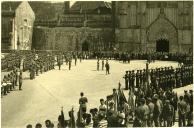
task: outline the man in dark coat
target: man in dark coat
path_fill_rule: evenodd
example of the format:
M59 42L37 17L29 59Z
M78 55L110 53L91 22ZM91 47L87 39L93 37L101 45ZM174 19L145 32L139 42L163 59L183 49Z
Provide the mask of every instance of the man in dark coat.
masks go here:
M128 72L127 70L126 73L124 77L123 77L125 80L125 90L128 90L128 86L129 80L128 75L129 77Z
M108 60L107 60L105 65L106 71L106 75L111 73L108 71L110 70L110 66L108 62Z

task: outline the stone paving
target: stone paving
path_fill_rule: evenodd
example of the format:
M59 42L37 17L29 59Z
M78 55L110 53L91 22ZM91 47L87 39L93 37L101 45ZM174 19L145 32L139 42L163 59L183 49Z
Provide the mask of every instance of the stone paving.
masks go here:
M122 78L126 70L139 69L144 69L147 61L141 60L135 60L128 64L124 64L120 62L112 60L110 62L110 75L105 75L105 71L96 71L96 60L85 60L80 63L78 62L77 66L72 65L72 70L68 71L68 66L64 64L61 70L58 70L58 66L54 68L56 69L39 75L35 80L29 80L29 73L27 72L24 73L23 89L21 92L17 89L6 96L1 97L2 117L1 122L2 128L9 128L24 127L29 123L34 125L38 122L44 124L45 119L49 119L54 122L56 126L58 116L60 112L62 105L64 109L65 118L68 119L68 111L74 106L75 113L77 112L79 104L78 100L80 96L80 92L84 92L89 101L88 108L98 107L100 103L99 100L101 98L106 98L106 96L112 93L112 88L118 88L118 82L120 81L123 87L124 85L124 79ZM149 67L151 68L169 66L177 67L179 65L175 62L157 61L155 63L151 63ZM180 89L178 92L180 91L180 93L184 90ZM74 114L76 117L76 113Z

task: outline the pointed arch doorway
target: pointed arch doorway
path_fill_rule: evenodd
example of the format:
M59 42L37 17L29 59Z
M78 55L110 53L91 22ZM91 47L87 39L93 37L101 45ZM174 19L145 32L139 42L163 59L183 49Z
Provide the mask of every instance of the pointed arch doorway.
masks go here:
M165 39L160 39L156 40L156 52L169 52L169 40Z
M82 44L82 51L89 51L89 45L88 41L84 41Z

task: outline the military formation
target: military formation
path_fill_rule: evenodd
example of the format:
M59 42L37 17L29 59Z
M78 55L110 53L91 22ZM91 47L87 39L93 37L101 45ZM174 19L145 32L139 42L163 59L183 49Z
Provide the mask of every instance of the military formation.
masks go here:
M51 51L50 54L54 55L61 54L65 60L66 64L74 58L75 60L75 66L77 63L78 58L80 61L80 62L85 59L113 59L121 61L123 61L123 63L130 63L130 60L148 60L149 63L154 61L157 60L178 61L176 62L187 64L192 64L192 54L184 53L132 53L128 52L108 51L109 52L101 51L97 52L93 51L84 52L70 51L66 52L62 51ZM24 66L24 70L28 70L32 60L32 58L34 58L37 52L40 56L41 54L44 55L50 53L46 51L27 51L23 50L25 51L11 51L10 54L6 55L6 57L1 59L1 66L2 70L12 70L13 68L13 66L20 67L20 62L22 58L25 58Z
M162 88L164 90L168 90L168 89L181 87L192 84L193 82L193 66L191 65L184 65L184 66L177 68L174 69L171 65L171 67L164 67L152 69L147 69L149 70L144 69L135 71L136 70L126 71L126 72L123 78L125 79L125 88L126 90L131 89L129 90L134 90L134 88L139 88L144 87L149 84L152 88L153 90L157 90L160 88Z
M61 113L58 118L58 122L57 127L61 128L68 127L132 127L130 126L139 127L160 127L164 126L169 127L173 126L178 118L178 126L193 126L193 90L185 90L183 96L178 96L172 89L185 86L193 83L193 66L191 61L186 54L156 53L158 54L150 53L141 53L113 52L69 52L57 51L53 52L43 51L22 51L20 52L14 52L6 56L2 61L2 69L9 73L3 77L1 91L1 95L6 95L18 87L20 91L22 89L23 71L29 71L29 78L32 80L43 73L55 69L56 65L60 71L64 61L70 71L73 63L76 67L79 58L80 63L85 59L97 59L97 71L104 70L106 71L106 75L110 74L110 68L109 59L113 59L121 61L124 63L130 63L131 60L140 59L147 60L147 64L148 64L157 60L166 60L177 61L181 64L178 68L168 67L164 67L152 69L147 68L140 70L135 70L127 71L123 77L125 81L124 87L128 92L128 99L124 94L120 82L118 89L113 89L113 93L104 98L99 99L99 107L88 110L89 98L85 97L83 92L80 93L79 106L79 110L77 113L77 119L75 119L73 109L68 112L69 119L65 120L62 107ZM54 127L54 123L49 120L45 121L45 126L49 128ZM43 126L38 122L35 127L40 128ZM31 128L31 124L26 127ZM175 114L178 113L178 116Z
M18 90L22 90L22 84L23 80L22 71L18 68L14 67L14 69L10 72L7 74L3 76L3 79L1 85L1 96L4 96L8 94L12 91L16 90L16 87L18 87Z

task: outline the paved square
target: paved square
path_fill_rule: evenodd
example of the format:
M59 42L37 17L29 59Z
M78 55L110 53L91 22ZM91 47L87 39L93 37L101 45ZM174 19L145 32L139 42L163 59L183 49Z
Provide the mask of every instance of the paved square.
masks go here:
M135 60L128 64L124 64L120 62L113 60L109 61L110 65L110 75L105 75L105 71L96 71L97 60L85 60L80 63L78 62L77 66L72 65L72 70L68 71L68 66L64 64L62 67L62 70L58 70L58 66L54 68L56 69L42 74L38 76L35 80L28 80L29 73L24 73L25 80L23 82L23 90L21 91L17 90L12 92L6 96L3 96L2 101L2 120L1 120L3 128L16 127L23 127L30 123L34 125L38 122L44 124L45 119L49 119L54 122L56 126L58 116L60 113L61 105L64 109L65 118L68 119L68 112L74 105L74 109L76 113L77 111L79 106L78 100L80 96L80 92L84 92L89 101L88 105L88 109L94 107L99 107L99 98L106 98L106 96L112 93L112 88L118 88L118 82L120 81L123 87L124 85L124 81L123 77L126 70L139 69L144 69L147 61L141 60ZM149 67L151 68L169 66L177 67L179 65L175 62L157 61L155 63L151 63ZM76 116L75 112L74 115Z

